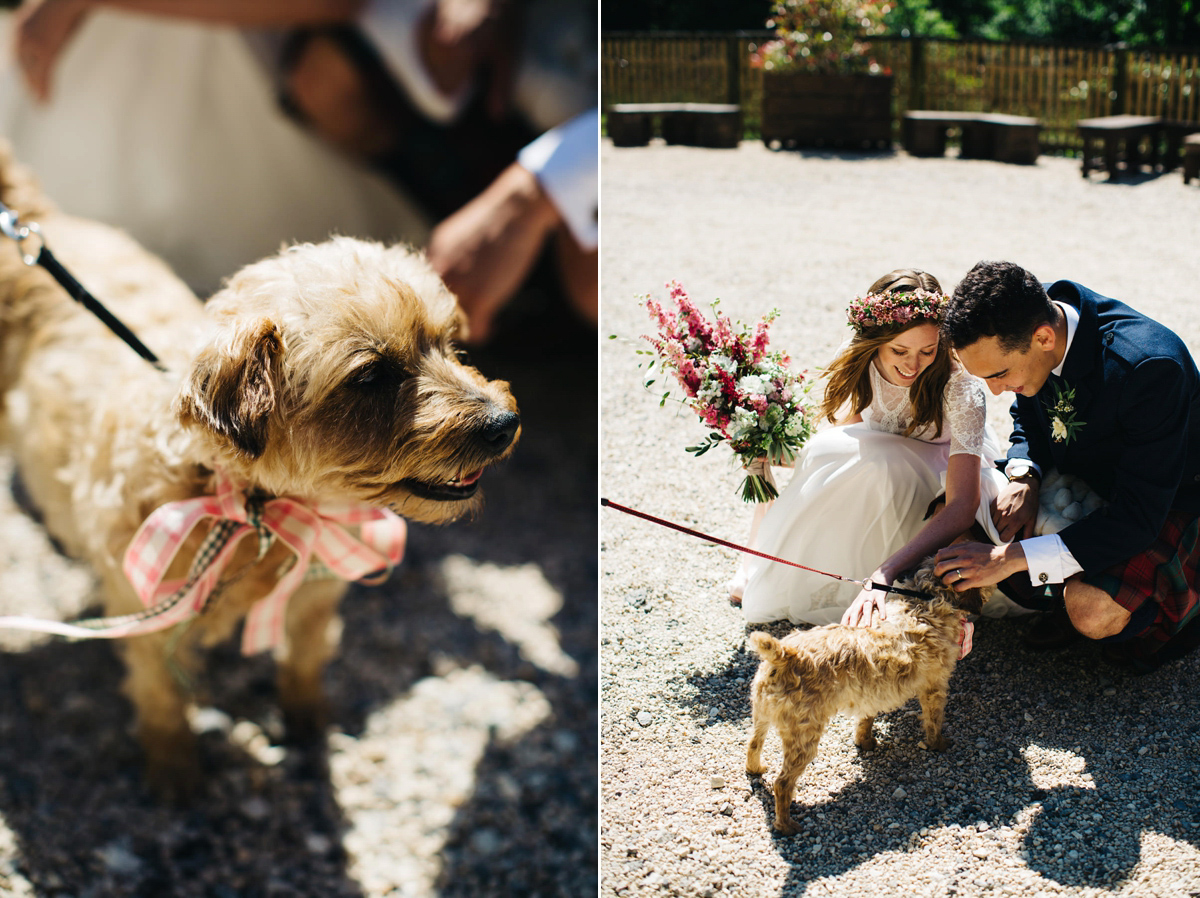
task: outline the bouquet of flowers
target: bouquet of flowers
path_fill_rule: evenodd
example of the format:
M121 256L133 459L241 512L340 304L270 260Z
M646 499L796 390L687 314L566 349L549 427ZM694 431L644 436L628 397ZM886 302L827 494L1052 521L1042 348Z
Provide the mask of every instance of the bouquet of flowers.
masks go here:
M711 430L702 442L686 449L698 456L725 440L745 467L765 456L772 464L790 464L815 428L817 413L808 396L812 381L790 370L786 353L768 351L768 328L779 312L773 309L752 329L721 314L712 303L716 322L710 322L694 305L678 282L667 285L675 309L666 309L648 296L643 301L658 326L658 335L644 337L655 349L648 367L652 369L656 362L675 377L687 397L684 401ZM779 495L772 482L757 473L749 473L742 484L742 499L748 502L767 502ZM661 406L671 397L669 389L662 397ZM648 388L655 382L651 378L644 384Z

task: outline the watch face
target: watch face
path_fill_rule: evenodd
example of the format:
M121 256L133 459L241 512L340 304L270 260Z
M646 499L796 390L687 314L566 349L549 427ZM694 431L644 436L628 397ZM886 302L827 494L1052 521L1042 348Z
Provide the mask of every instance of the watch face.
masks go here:
M1019 463L1011 466L1007 472L1010 479L1027 475L1033 470L1031 465L1028 463Z

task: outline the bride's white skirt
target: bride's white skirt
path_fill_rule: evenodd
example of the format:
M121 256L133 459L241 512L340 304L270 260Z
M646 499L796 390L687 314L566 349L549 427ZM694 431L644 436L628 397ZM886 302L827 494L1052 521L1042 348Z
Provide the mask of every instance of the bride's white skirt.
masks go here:
M862 580L921 530L929 504L944 488L949 449L948 443L928 443L856 424L822 431L810 439L785 490L764 515L754 546L757 550L828 572ZM782 620L818 625L837 622L861 589L858 585L746 555L742 606L748 623ZM1000 541L990 517L990 506L1005 478L989 461L1001 454L994 438L988 440L982 465L980 507L976 517L996 543Z

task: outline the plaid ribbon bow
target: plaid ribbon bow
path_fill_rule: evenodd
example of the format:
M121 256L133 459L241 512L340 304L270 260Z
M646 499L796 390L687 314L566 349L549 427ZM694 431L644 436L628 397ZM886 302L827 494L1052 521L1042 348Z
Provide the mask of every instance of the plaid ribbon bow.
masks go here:
M962 660L966 655L970 653L973 647L973 642L974 624L964 616L961 617L961 628L958 641L960 649L958 660Z
M0 618L0 625L83 638L118 638L160 631L199 614L220 586L223 573L242 539L254 533L259 542L258 559L262 558L275 538L281 540L294 553L295 559L267 596L255 603L245 621L242 648L246 655L272 648L281 654L286 651L284 623L286 602L304 580L320 568L348 581L381 582L402 558L406 540L406 522L392 511L351 503L306 503L287 498L252 500L222 472L217 472L217 494L173 502L160 506L141 525L125 554L124 570L137 595L147 607L140 613L66 623L32 618ZM162 580L179 550L197 524L208 517L216 520L196 556L186 580ZM348 526L360 527L361 541L346 530Z

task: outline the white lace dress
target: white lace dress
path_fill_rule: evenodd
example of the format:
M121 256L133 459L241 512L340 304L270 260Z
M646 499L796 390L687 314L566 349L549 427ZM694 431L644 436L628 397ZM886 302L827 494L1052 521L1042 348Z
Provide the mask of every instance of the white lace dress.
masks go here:
M957 365L946 388L943 432L936 440L928 426L908 437L902 435L913 414L907 389L886 382L871 365L872 400L858 424L828 428L813 436L798 459L790 482L764 516L753 548L808 566L862 580L921 530L929 503L944 489L949 456L967 452L981 457L981 500L977 518L995 542L1000 541L989 516L990 504L1005 481L992 462L1005 454L987 425L983 384ZM742 605L748 623L782 620L819 625L837 621L859 592L860 586L746 555L742 573L745 581Z

